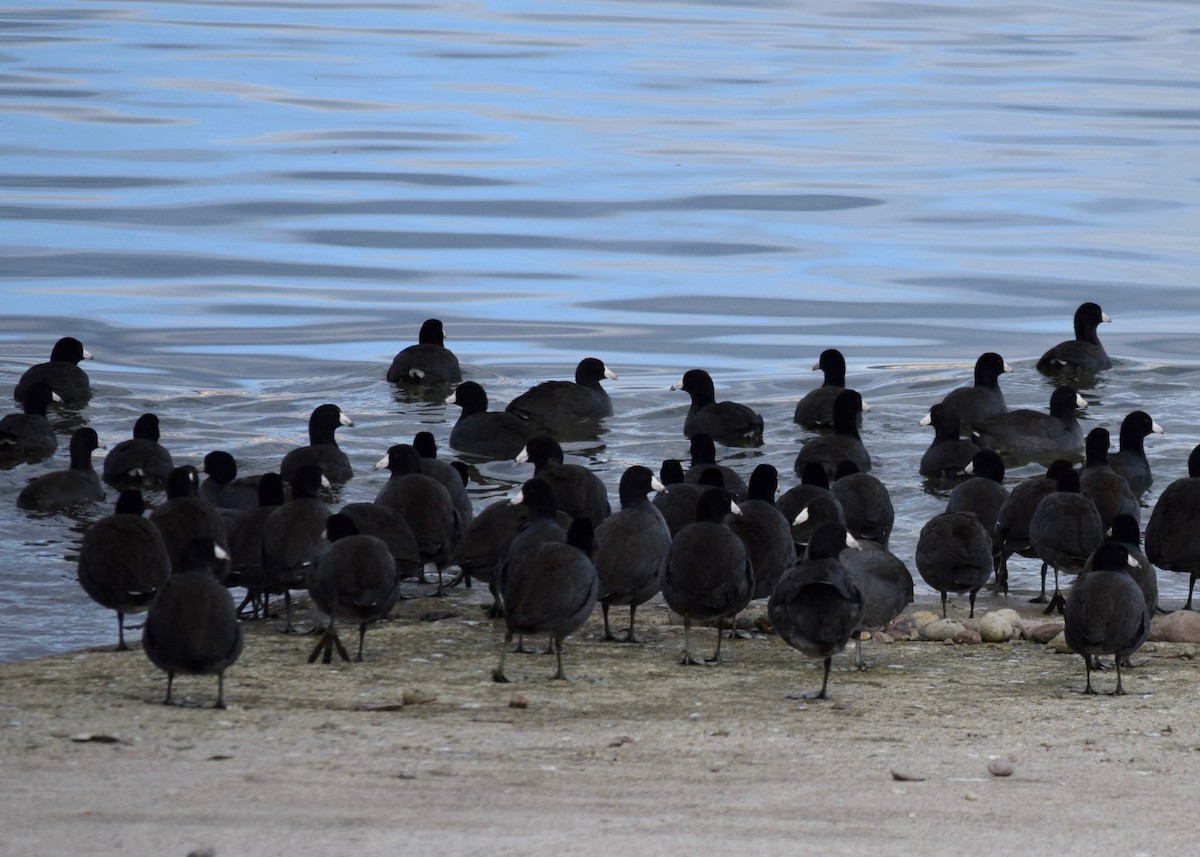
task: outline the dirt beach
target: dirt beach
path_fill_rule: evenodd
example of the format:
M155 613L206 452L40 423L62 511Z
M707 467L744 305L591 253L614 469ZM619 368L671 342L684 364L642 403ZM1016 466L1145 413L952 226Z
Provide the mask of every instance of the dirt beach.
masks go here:
M683 634L660 606L642 609L643 645L601 644L599 611L583 632L567 641L568 682L550 682L554 658L537 653L508 656L509 685L490 681L502 636L479 610L486 595L478 589L446 599L413 598L367 635L364 664L306 664L313 638L279 634L276 621L248 623L245 653L226 676L227 711L213 710L215 678L177 678L177 706L160 705L167 681L140 652L89 651L0 666L3 779L0 788L0 852L6 855L561 854L668 854L683 850L839 854L1083 853L1101 847L1127 854L1191 854L1195 837L1188 809L1200 776L1196 645L1148 643L1125 676L1127 696L1085 696L1083 661L1032 642L970 645L866 641L867 672L854 671L850 653L835 659L831 701L798 702L787 695L820 687L819 667L769 634L726 643L720 666L678 666ZM713 645L715 631L701 628L692 639L700 652ZM991 598L987 607L1009 606L1037 615L1023 600ZM1011 777L988 773L993 760L1011 761ZM1109 671L1096 678L1100 691L1112 690L1116 677Z

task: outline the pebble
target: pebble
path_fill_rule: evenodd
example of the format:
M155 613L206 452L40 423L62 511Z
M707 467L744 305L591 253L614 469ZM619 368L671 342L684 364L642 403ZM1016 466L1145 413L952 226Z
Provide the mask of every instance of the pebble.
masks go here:
M1062 634L1064 626L1060 623L1042 623L1025 632L1026 637L1031 641L1037 643L1048 644L1057 637Z
M413 705L431 702L437 698L434 693L420 689L406 689L403 695L403 703L406 705Z
M999 758L988 761L987 770L992 776L999 777L1010 777L1014 772L1014 767L1011 761L1005 758Z
M1066 641L1065 634L1060 631L1057 635L1047 642L1046 649L1049 651L1060 654L1071 654L1073 651Z
M528 698L520 694L514 694L510 699L508 705L509 708L518 709L527 709L529 704Z
M912 782L920 782L925 781L926 776L898 768L892 768L890 772L893 779L897 781Z
M965 628L951 639L954 644L977 645L981 643L982 639L979 631Z
M1151 625L1151 633L1149 639L1155 641L1178 643L1200 643L1200 614L1192 611L1178 610L1164 616L1153 618Z
M997 611L987 613L981 618L978 629L982 642L995 643L1008 641L1013 635L1013 624Z
M963 623L950 619L938 619L919 627L921 639L929 641L940 642L951 640L957 635L964 631Z
M936 613L932 611L917 611L912 614L912 619L918 631L922 629L927 625L938 621L942 621L940 616Z

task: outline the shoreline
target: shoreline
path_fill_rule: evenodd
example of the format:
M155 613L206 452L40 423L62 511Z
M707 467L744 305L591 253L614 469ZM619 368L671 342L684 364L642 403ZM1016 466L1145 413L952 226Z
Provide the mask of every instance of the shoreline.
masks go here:
M177 706L160 705L167 679L140 652L83 651L3 665L3 842L6 855L43 854L50 842L89 854L290 854L301 848L328 853L380 854L425 847L449 854L601 854L623 846L648 855L719 844L758 854L798 845L838 854L904 853L959 854L965 845L1069 853L1102 846L1138 853L1183 853L1194 838L1176 804L1200 767L1194 644L1150 643L1137 654L1122 697L1083 696L1083 660L1032 642L966 645L923 642L863 643L870 670L854 671L852 647L834 660L830 701L796 702L788 693L819 688L820 666L767 634L726 643L721 666L678 666L682 632L655 603L638 614L645 645L599 643L600 611L565 645L569 682L551 682L552 657L509 655L510 685L490 681L502 636L479 611L487 595L478 587L452 599L416 598L399 603L393 620L367 631L364 664L306 664L313 637L279 635L272 623L248 623L245 653L226 675L227 711L215 711L216 677L177 677ZM1013 776L991 776L988 762L1011 759ZM693 635L698 651L712 646L712 629ZM1096 675L1098 690L1112 690L1114 674ZM1035 618L1039 609L1008 600L1024 616ZM905 611L941 610L924 600Z

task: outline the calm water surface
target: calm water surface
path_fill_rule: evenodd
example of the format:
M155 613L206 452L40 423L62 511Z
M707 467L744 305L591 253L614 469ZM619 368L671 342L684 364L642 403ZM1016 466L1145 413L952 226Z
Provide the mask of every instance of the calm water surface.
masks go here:
M1197 144L1200 140L1200 31L1193 2L885 2L257 3L239 2L79 2L0 13L0 389L10 390L26 366L45 359L56 337L77 335L93 353L94 402L79 415L60 414L61 451L54 461L0 472L0 661L112 642L113 615L90 603L73 578L78 536L91 518L32 517L15 509L14 496L32 475L65 466L65 436L82 418L113 446L145 410L157 411L176 461L197 463L209 449L231 449L247 473L276 467L281 454L304 439L307 413L320 402L337 401L357 422L339 435L357 470L342 499L372 499L383 479L368 470L386 447L428 427L444 443L458 410L397 395L382 378L389 359L430 315L444 318L456 352L499 407L535 381L569 376L581 356L599 355L622 377L608 384L618 411L598 440L568 446L614 486L625 465L686 456L683 395L666 389L688 367L708 368L722 396L754 403L768 421L765 446L727 455L744 472L767 460L787 475L804 433L790 423L795 400L819 381L810 368L823 347L843 349L854 384L872 404L863 435L899 511L891 548L911 564L916 532L945 500L916 476L929 433L915 425L930 403L966 380L979 352L997 349L1018 371L1003 380L1010 407L1045 407L1051 387L1031 367L1042 350L1068 335L1075 305L1094 299L1115 319L1101 334L1119 363L1088 392L1090 422L1114 429L1129 410L1146 408L1169 432L1147 444L1157 481L1146 503L1184 469L1197 429ZM482 467L472 491L482 506L529 472L501 462ZM1162 574L1166 602L1183 597L1185 578ZM1037 585L1031 562L1015 573L1020 587Z

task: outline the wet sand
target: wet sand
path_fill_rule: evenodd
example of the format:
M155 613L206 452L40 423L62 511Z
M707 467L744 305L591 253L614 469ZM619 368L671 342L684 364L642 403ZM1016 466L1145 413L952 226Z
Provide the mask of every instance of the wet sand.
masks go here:
M140 652L89 651L0 666L3 779L0 788L0 850L9 857L47 853L180 855L385 854L675 854L683 850L842 854L1079 853L1099 847L1130 854L1187 853L1195 841L1185 802L1200 778L1196 645L1148 643L1125 676L1127 696L1083 696L1083 660L1031 642L971 645L867 641L868 672L856 672L849 653L836 659L829 702L796 701L787 694L820 687L819 666L767 634L726 643L721 666L680 667L682 630L654 605L642 610L644 645L600 644L600 612L567 646L568 682L550 682L554 658L540 654L508 656L509 685L490 681L502 634L481 616L479 587L464 596L405 600L391 621L368 632L365 664L306 664L314 638L281 635L273 622L249 623L245 653L226 676L227 711L214 711L215 678L180 677L175 692L182 705L160 705L167 681ZM993 759L1012 760L1012 777L988 774ZM713 646L714 630L694 633L697 652ZM1109 671L1095 678L1100 691L1112 690L1116 677ZM1036 609L1013 597L1008 604L1033 617ZM454 614L430 622L434 610Z

